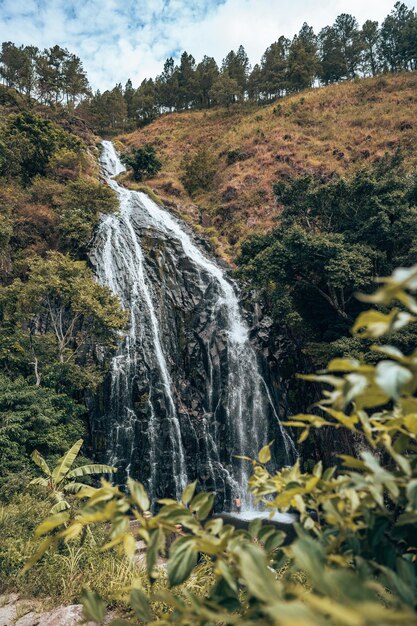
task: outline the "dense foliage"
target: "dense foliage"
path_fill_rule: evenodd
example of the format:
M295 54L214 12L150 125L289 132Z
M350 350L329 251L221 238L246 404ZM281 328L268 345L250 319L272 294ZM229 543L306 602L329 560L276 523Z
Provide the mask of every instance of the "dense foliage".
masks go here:
M217 168L217 161L216 157L210 149L203 147L194 154L185 154L182 164L183 170L181 181L190 195L192 195L199 190L206 190L212 187Z
M51 158L59 151L66 149L77 156L81 153L82 145L78 138L64 131L57 125L30 112L27 111L8 117L1 129L0 158L0 176L13 177L20 176L24 184L28 184L32 178L38 175L45 175Z
M270 512L294 510L298 516L295 539L259 519L251 522L248 530L237 530L218 517L209 518L215 494L195 493L196 483L189 485L183 493L181 502L162 500L160 510L154 516L149 513L150 501L142 485L129 478L127 494L106 482L98 490L88 486L78 494L86 503L73 520L68 513L50 516L37 527L36 536L45 538L24 569L29 571L52 545L69 544L93 524L109 524L106 549L115 549L133 560L138 537L146 543L146 569L150 582L155 585L153 593L139 581L133 584L129 595L134 620L115 621L113 626L134 623L136 618L146 623L174 624L255 624L283 626L383 626L391 624L416 625L416 610L417 438L417 375L415 351L408 357L391 344L373 348L385 358L375 366L352 359L334 359L329 364L326 373L308 378L325 385L317 413L295 415L289 424L302 429L301 440L308 436L311 429L326 427L351 430L358 437L360 457L342 456L343 469L323 468L319 462L310 473L301 470L300 461L271 475L267 467L271 457L268 445L261 449L258 460L251 460L254 471L249 483L253 493ZM396 270L372 296L362 296L363 300L387 307L399 302L404 309L394 308L387 314L374 310L364 312L357 318L353 331L361 337L381 338L396 328L416 321L417 266ZM210 566L212 582L207 593L178 593L177 586L198 575L196 567L202 553ZM105 614L105 604L96 593L84 592L83 599L86 616L102 625ZM178 523L183 529L170 547L166 570L169 591L160 589L161 570L156 567L159 554L165 554L167 537L178 532ZM168 607L162 616L154 613L154 605L161 601Z
M66 451L76 437L85 434L85 425L82 420L83 408L66 394L58 393L52 389L31 384L27 379L20 377L12 379L0 373L0 446L2 451L1 458L2 462L0 482L1 500L8 499L13 492L21 490L22 485L32 469L30 455L35 448L48 457L56 457Z
M124 154L122 157L124 164L131 168L133 172L133 179L140 182L147 178L152 177L161 169L162 165L156 154L155 147L149 144L145 144L142 148L132 149L130 153Z
M56 115L56 122L48 119L42 106L19 102L20 113L9 103L1 108L0 142L0 434L2 457L0 485L3 498L7 499L25 480L28 470L28 456L36 447L41 454L56 458L66 450L71 442L87 435L86 393L95 388L105 373L105 355L119 339L119 331L125 326L126 316L109 290L98 284L86 263L86 249L101 215L118 209L115 193L97 180L95 157L84 139L62 128L71 117Z
M369 289L375 277L388 274L397 266L416 262L417 212L416 177L406 175L395 157L381 162L376 168L360 170L349 178L333 178L325 183L308 176L276 183L274 187L277 200L283 207L280 225L269 233L252 237L243 243L238 263L240 276L249 280L250 284L261 290L276 319L285 322L291 330L310 344L310 353L314 352L319 364L324 364L330 354L358 352L356 339L348 339L349 329L362 306L353 296L358 289ZM409 341L405 335L402 340Z
M0 76L8 87L12 87L25 94L29 99L35 97L41 102L47 104L57 104L62 102L74 106L79 99L89 93L89 84L80 59L75 55L57 45L43 51L33 46L17 46L11 42L3 42L0 54Z

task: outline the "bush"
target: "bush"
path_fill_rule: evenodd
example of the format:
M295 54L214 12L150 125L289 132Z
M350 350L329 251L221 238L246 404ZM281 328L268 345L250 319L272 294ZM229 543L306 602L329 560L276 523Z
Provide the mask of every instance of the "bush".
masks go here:
M28 184L34 176L46 174L49 161L56 151L64 148L79 153L82 145L79 139L68 133L52 122L29 112L23 112L9 117L0 134L0 175L11 176L20 175L24 184Z
M191 196L199 190L207 190L211 188L217 171L217 159L208 148L203 147L191 156L187 155L182 162L183 173L181 177L181 182Z
M22 487L22 476L34 471L29 456L34 449L38 449L46 457L58 457L68 449L74 440L85 435L85 426L82 419L86 410L66 395L57 393L51 389L38 387L21 378L12 380L0 373L0 447L2 451L1 459L0 490L1 495L0 499L8 497L16 490L20 491Z
M157 158L154 146L146 143L144 147L136 149L132 149L130 154L126 154L122 155L122 162L133 170L133 176L135 180L140 182L147 178L150 178L156 175L162 166L161 161Z
M249 155L245 152L238 148L239 149L229 150L227 153L227 165L232 165L237 162L242 161L243 161L249 158Z
M117 212L119 207L116 195L110 188L98 182L92 180L80 179L66 185L65 190L62 196L59 211L59 229L61 236L61 247L73 253L84 253L93 235L93 231L99 220L100 216L104 214Z

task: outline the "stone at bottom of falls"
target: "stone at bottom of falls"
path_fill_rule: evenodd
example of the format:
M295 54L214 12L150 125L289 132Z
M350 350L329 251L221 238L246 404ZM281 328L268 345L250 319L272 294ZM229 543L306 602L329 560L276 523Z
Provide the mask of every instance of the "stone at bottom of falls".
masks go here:
M33 599L21 599L17 594L13 593L0 596L0 626L77 626L83 623L83 626L94 626L94 622L83 622L83 608L81 604L58 607L50 611L42 611L42 604L39 600ZM107 624L116 617L114 613L109 613L104 620L104 624Z

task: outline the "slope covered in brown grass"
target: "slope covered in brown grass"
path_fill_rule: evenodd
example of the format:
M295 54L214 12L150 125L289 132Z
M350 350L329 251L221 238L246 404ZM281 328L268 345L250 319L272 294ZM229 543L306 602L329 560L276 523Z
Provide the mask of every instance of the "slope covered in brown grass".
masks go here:
M276 205L271 186L277 180L309 173L325 180L335 174L343 175L377 161L386 153L393 153L399 148L406 157L407 166L411 169L417 165L417 73L380 77L315 89L282 99L265 107L238 105L223 109L166 114L145 128L119 138L125 145L138 147L148 142L154 144L163 164L161 172L147 183L164 201L195 227L211 237L219 253L232 260L241 240L251 232L265 232L279 219L280 207ZM211 190L190 197L180 182L183 156L204 146L208 148L217 158L217 170ZM238 151L246 158L229 166L227 157L229 151Z

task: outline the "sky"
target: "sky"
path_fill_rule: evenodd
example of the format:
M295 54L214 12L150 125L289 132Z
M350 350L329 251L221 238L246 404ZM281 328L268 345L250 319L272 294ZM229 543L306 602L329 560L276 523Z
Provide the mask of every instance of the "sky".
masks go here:
M165 59L171 55L178 59L183 49L193 55L197 62L206 54L214 57L219 64L228 52L241 44L245 47L252 65L258 62L266 48L281 35L291 38L306 21L317 33L323 26L331 24L339 13L352 13L361 25L367 18L380 21L393 9L394 0L182 0L0 0L0 41L11 41L18 45L35 45L42 49L57 44L78 55L83 62L93 89L105 90L120 82L124 85L129 77L136 88L144 78L153 77L160 73ZM411 8L415 3L404 0Z

